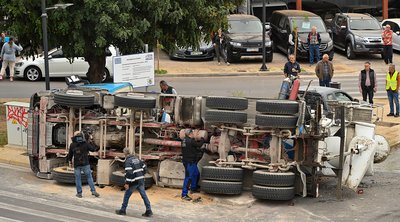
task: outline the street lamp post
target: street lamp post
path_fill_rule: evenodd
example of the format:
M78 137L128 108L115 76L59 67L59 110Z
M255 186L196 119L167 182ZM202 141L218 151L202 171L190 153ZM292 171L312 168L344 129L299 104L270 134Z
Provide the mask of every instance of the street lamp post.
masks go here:
M46 90L50 90L50 83L49 72L48 53L48 38L47 33L48 35L47 28L47 10L55 9L62 8L60 9L65 9L68 7L74 5L71 3L61 4L57 4L49 8L46 8L46 0L41 0L41 4L42 14L41 16L42 20L43 43L44 55L44 64L45 76L45 80Z
M41 2L42 14L41 16L42 20L43 42L44 54L44 66L45 74L46 90L50 90L49 68L48 57L48 48L47 29L47 21L46 4L46 0L42 0Z
M267 71L268 69L266 65L266 50L265 43L266 45L265 38L266 30L265 26L266 22L266 7L265 0L263 0L262 19L263 27L263 31L262 48L262 65L260 69L260 71Z

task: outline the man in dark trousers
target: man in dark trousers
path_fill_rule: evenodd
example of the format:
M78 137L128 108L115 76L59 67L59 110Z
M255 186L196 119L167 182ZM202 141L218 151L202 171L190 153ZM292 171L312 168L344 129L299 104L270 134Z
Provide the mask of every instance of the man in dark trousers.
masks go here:
M324 54L323 57L323 59L317 63L315 70L316 76L318 77L320 86L329 87L334 73L334 70L333 63L329 61L329 56L328 54Z
M182 161L185 168L185 175L182 192L181 197L184 201L185 200L189 201L193 199L188 195L189 185L190 182L190 188L192 192L196 192L198 188L197 185L199 175L199 171L197 165L199 154L201 151L200 149L205 142L203 137L200 141L196 141L193 139L194 135L192 129L185 129L185 137L182 142Z
M86 177L92 193L95 197L100 197L99 193L97 193L95 188L91 171L89 163L89 151L95 151L95 147L90 143L86 142L84 135L80 131L76 131L72 140L67 158L69 162L73 159L74 167L75 181L77 192L76 196L79 198L82 198L82 189L81 172L83 171Z
M120 209L116 210L116 214L121 215L126 215L126 209L128 205L129 200L134 190L138 190L138 191L142 198L144 202L146 209L145 213L142 214L142 216L147 217L151 217L153 214L151 208L150 202L146 194L145 190L144 181L144 177L146 169L146 166L143 161L130 154L129 148L123 148L123 152L126 158L124 166L125 168L125 183L124 187L126 191L125 192L122 205Z
M290 56L289 54L289 61L285 64L284 69L284 73L285 77L291 78L292 77L299 77L299 73L301 72L300 64L297 62L296 61L295 57L292 53Z
M315 62L318 62L320 59L320 51L319 47L321 42L321 38L319 33L317 32L317 28L314 26L313 26L310 33L308 35L307 41L309 45L309 49L310 65L311 66L314 64L314 57L316 57L316 61Z
M367 97L368 95L369 103L373 105L373 98L374 94L377 90L377 87L376 74L373 69L370 68L370 62L365 62L364 67L366 68L360 72L359 77L359 90L362 95L363 99L363 101L367 101Z

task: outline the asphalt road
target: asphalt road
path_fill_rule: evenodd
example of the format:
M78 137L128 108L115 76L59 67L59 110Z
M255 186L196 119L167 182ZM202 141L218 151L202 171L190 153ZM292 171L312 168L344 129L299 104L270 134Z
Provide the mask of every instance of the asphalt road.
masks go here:
M161 79L165 80L176 89L179 94L190 95L209 95L232 96L259 97L268 98L277 97L283 77L279 75L271 76L240 76L218 77L156 77L157 84ZM0 81L0 98L28 98L34 93L45 89L45 85L44 81L38 82L30 82L22 80L17 80L13 82L5 80ZM358 76L336 76L333 81L341 82L342 88L354 97L360 97L357 84ZM378 92L375 97L384 97L386 94L383 88L385 81L385 74L378 74ZM313 80L312 85L318 85L318 81L314 75L302 75L302 85L307 85L310 80ZM51 84L51 89L64 88L67 86L62 79L52 79ZM159 91L158 85L147 88L150 91ZM145 90L142 87L137 90Z

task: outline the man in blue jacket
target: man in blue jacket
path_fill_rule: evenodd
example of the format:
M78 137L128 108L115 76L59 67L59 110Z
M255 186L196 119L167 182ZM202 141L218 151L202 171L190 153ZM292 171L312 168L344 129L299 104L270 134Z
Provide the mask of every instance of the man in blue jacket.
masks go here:
M138 190L144 202L146 209L145 213L142 214L142 216L147 217L151 217L153 214L151 208L150 202L146 194L145 189L144 182L144 178L146 167L143 161L130 154L129 148L124 148L123 151L126 157L125 164L124 163L125 171L125 183L124 187L126 191L125 192L122 205L120 209L116 210L116 214L121 215L126 215L126 209L128 205L129 200L134 190Z

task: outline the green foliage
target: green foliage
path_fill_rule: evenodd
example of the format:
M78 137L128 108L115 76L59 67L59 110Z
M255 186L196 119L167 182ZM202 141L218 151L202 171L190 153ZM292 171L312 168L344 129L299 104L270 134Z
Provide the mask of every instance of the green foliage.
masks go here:
M166 74L169 72L167 70L161 69L156 69L155 72L155 74Z
M75 4L64 10L60 9L48 11L48 31L49 47L62 46L64 54L70 59L83 55L90 65L89 74L89 81L96 82L100 80L104 69L105 57L105 49L111 45L117 46L122 54L128 54L141 52L145 43L149 44L150 49L156 48L157 39L165 49L170 50L177 46L198 48L200 40L204 39L209 42L211 33L215 31L220 27L226 27L226 16L244 1L241 0L116 0L64 0L66 2ZM6 29L12 34L18 37L20 42L25 46L29 43L32 47L27 54L33 54L42 44L41 11L41 0L0 0L0 15L5 15L9 18L6 22ZM63 2L63 0L47 0L47 7Z

